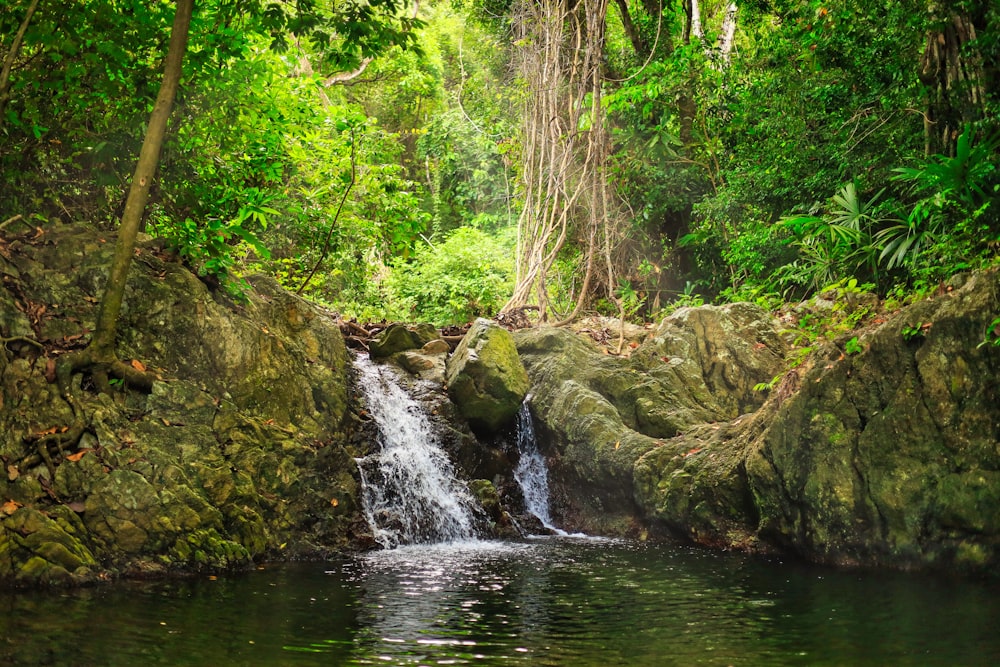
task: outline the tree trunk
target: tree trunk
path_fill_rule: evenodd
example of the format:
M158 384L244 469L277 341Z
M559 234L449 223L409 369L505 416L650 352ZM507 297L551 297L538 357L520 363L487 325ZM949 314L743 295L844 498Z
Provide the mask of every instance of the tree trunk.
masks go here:
M649 49L634 22L628 8L628 0L616 0L617 7L621 18L624 30L632 45L633 49L637 56L644 57L648 54Z
M148 389L152 382L146 374L118 360L115 350L117 323L121 308L129 269L133 258L136 239L163 143L169 118L182 72L182 62L186 47L194 0L178 0L160 89L145 135L121 220L116 247L104 293L99 305L94 334L87 348L62 358L57 368L57 375L63 395L68 397L71 374L82 369L93 369L99 388L106 391L108 373L134 386Z
M39 4L40 0L32 0L5 58L0 73L0 127L2 127L5 114L5 109L10 97L10 76L14 61L20 49L24 35Z
M730 2L727 7L719 37L719 54L720 62L718 65L719 70L724 70L729 64L734 41L737 24L738 5L734 2Z
M954 153L955 141L962 130L963 125L981 117L984 109L984 82L983 63L978 51L965 47L976 40L976 29L969 17L963 14L953 14L944 21L939 29L928 31L920 68L920 78L928 90L928 108L925 117L925 151L928 155L935 153L950 155Z

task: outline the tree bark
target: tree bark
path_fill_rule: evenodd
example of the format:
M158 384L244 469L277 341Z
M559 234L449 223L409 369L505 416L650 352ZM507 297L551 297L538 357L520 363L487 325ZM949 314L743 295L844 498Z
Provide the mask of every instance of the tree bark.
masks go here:
M982 59L977 50L967 50L965 46L976 40L976 30L971 20L966 14L953 14L943 21L940 29L928 31L920 66L920 78L928 90L928 108L925 117L925 154L940 153L950 155L954 153L955 141L962 130L962 126L982 116L985 101L983 85L985 80Z
M632 45L633 49L637 56L642 57L648 56L649 48L645 41L642 37L633 20L628 8L628 0L616 0L617 5L622 22L624 30Z
M732 51L737 23L738 5L734 2L730 2L727 7L719 37L719 51L720 63L718 66L720 70L724 70L729 64Z

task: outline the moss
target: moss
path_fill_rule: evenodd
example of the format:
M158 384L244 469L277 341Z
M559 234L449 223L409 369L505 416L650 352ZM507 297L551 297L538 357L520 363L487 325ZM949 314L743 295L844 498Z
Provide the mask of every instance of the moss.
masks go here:
M446 377L449 396L473 428L491 433L496 432L512 423L530 386L527 374L519 356L512 335L504 329L481 318L469 330L448 362L446 368Z

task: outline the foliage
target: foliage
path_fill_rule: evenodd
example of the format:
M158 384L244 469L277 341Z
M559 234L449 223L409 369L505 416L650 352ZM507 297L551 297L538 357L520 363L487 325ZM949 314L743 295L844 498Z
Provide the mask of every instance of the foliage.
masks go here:
M986 328L983 341L979 344L978 348L984 345L989 345L1000 346L1000 316L997 316Z
M443 243L419 247L409 259L398 259L384 284L388 300L400 315L410 320L431 322L440 325L465 323L478 316L491 317L497 313L509 296L513 281L513 240L511 230L495 236L473 227L462 227L451 232Z
M864 351L864 347L858 340L856 335L845 342L844 349L846 355L855 355Z
M1000 245L1000 8L984 0L929 4L920 0L779 0L739 4L735 49L725 61L718 51L725 3L700 3L704 35L692 34L690 3L612 3L600 63L605 124L592 124L593 91L572 110L578 122L550 134L553 142L581 142L587 132L609 130L608 158L597 170L615 201L600 218L608 230L608 253L589 288L610 313L642 317L664 312L659 295L680 295L667 309L711 299L748 300L773 308L779 299L870 287L896 304L935 287L952 273L995 263ZM146 231L163 238L190 267L225 284L248 271L269 271L294 290L328 243L330 247L305 295L359 316L458 320L494 311L509 277L513 243L507 226L522 212L529 146L518 115L526 106L526 78L514 79L513 55L524 46L509 35L516 4L500 0L421 3L418 16L394 0L354 3L203 0L196 8L181 87L146 217ZM0 218L91 220L112 230L121 213L127 180L155 94L174 3L83 0L40 4L13 59L8 102L0 119ZM968 17L977 34L958 55L982 76L965 80L953 95L976 94L940 155L926 136L935 84L921 61L929 34L947 24L951 13ZM575 221L593 212L585 197L575 199L565 247L555 255L547 283L553 313L570 313L582 288L590 239ZM811 314L798 326L802 346L843 329L847 313ZM0 53L6 56L26 3L0 5ZM352 71L345 85L328 86L332 73Z

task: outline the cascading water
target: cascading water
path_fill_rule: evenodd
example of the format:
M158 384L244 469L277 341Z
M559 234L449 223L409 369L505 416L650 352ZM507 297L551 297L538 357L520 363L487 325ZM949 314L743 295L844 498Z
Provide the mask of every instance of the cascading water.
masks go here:
M517 446L519 454L519 461L514 473L515 479L521 487L527 511L537 517L545 528L564 537L567 533L553 525L549 507L549 489L546 462L539 449L527 400L522 405L517 417Z
M433 432L429 419L421 408L400 385L391 369L374 364L366 356L358 355L355 362L359 375L359 385L365 397L368 411L379 427L380 450L357 460L362 480L363 509L376 541L387 549L406 544L444 542L475 538L475 502L470 492L456 477L452 465Z

